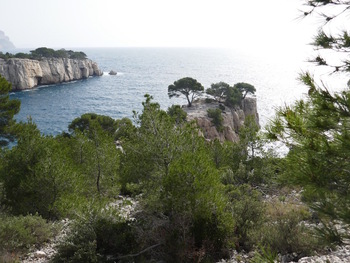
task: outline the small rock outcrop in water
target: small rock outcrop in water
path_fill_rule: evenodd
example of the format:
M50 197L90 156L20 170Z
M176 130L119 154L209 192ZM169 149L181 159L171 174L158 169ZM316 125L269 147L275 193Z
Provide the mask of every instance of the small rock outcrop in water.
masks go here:
M52 58L44 58L41 60L15 58L11 58L6 60L0 58L0 74L8 80L12 85L12 90L19 90L30 89L39 85L54 84L87 78L90 76L100 76L104 73L99 68L97 64L89 59Z
M0 51L3 50L8 50L15 49L15 47L13 43L8 39L10 38L6 36L4 32L0 30Z
M117 75L117 72L113 70L112 69L109 73L109 75Z
M219 108L219 103L216 102L206 103L205 100L201 100L194 102L191 107L183 107L184 111L187 112L187 121L195 120L202 131L203 135L206 139L212 140L217 138L222 142L226 140L234 142L238 141L239 137L238 133L240 128L244 123L247 116L253 116L258 126L259 126L259 116L257 111L257 107L256 98L246 97L242 102L242 107L238 109L234 109L226 106L220 106L226 108L222 111L223 123L223 130L219 132L208 115L207 110Z

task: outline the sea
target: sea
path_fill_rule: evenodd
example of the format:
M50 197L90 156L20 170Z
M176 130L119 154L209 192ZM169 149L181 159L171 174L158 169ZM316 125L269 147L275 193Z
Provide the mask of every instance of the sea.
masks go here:
M307 92L307 88L298 81L298 74L303 71L306 59L305 57L288 52L283 55L270 52L255 53L231 49L213 48L85 48L75 49L86 53L89 58L96 62L104 73L103 76L54 85L41 86L30 90L11 92L10 98L21 100L21 110L15 117L17 121L26 122L29 117L34 121L42 133L48 135L56 135L68 130L68 125L76 118L85 113L95 113L110 116L116 119L125 117L132 118L133 111L141 112L145 93L153 96L154 102L158 102L163 110L174 104L186 104L185 99L180 97L169 99L167 92L168 86L178 79L185 77L191 77L197 79L205 88L209 88L211 84L222 81L232 85L239 82L246 82L255 86L260 123L263 128L273 118L276 108L292 102L300 98ZM108 75L109 70L117 71L117 75Z

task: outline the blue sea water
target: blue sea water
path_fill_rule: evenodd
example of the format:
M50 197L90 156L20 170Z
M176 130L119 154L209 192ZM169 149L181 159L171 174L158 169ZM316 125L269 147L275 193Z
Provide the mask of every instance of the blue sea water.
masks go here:
M193 77L203 84L206 89L210 84L222 81L232 84L239 82L247 82L255 86L257 90L256 94L261 123L264 126L272 116L276 107L299 98L306 89L300 85L296 79L302 66L302 58L290 56L287 60L282 58L244 53L228 49L194 48L93 48L83 49L89 58L97 62L100 68L104 71L104 75L100 77L92 77L88 79L55 85L44 86L30 90L11 93L10 98L17 98L21 100L21 112L15 117L19 121L26 121L30 115L43 134L56 135L67 130L68 124L75 118L87 112L92 112L110 116L114 118L132 117L132 110L141 111L145 93L151 94L164 110L172 104L187 104L183 98L169 99L167 93L167 87L175 81L183 77ZM108 72L113 69L119 73L112 77Z

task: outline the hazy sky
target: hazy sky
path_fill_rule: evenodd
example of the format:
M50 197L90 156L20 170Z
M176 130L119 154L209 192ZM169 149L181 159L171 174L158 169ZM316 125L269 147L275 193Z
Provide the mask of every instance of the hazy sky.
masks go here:
M54 48L139 46L214 47L225 47L253 49L258 46L271 49L293 48L310 42L310 33L314 34L314 25L310 25L312 21L295 19L299 16L298 9L302 5L302 0L133 0L9 0L0 0L0 28L18 48L30 48L44 46Z

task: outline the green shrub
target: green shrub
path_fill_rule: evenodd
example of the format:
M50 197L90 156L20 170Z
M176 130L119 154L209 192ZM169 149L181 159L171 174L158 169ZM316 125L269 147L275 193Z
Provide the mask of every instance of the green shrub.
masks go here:
M215 102L215 100L211 98L205 98L205 103L210 103Z
M306 226L303 221L309 217L305 207L293 204L271 203L267 210L267 219L263 226L257 231L258 235L257 243L261 243L262 246L269 247L272 251L284 254L292 253L294 252L300 254L308 255L313 251L321 248L322 244L315 236L314 230L311 228Z
M182 122L186 121L187 115L187 113L182 109L180 105L172 105L172 106L168 108L167 112L171 117L175 119L176 124L182 123Z
M75 222L66 239L58 245L58 251L51 262L57 263L60 262L106 262L112 259L112 262L122 255L132 253L138 245L132 229L128 222L110 214L98 212L90 212L87 216Z
M212 118L212 122L215 126L219 132L223 131L223 120L222 113L221 109L216 108L218 109L207 109L208 117Z
M241 249L250 250L252 247L255 240L250 234L261 227L263 223L265 210L265 206L261 200L261 194L257 191L253 189L250 185L245 184L245 185L236 186L232 185L226 185L226 191L230 202L229 209L233 217L235 224L235 231L234 233L237 240L236 245L236 249L241 250Z
M53 226L48 223L41 217L37 215L19 216L18 217L10 216L0 215L0 253L10 252L11 253L19 253L26 252L29 248L33 246L37 246L41 245L52 237L55 232Z
M225 106L224 105L220 103L219 105L219 109L222 111L226 110L225 109Z
M273 263L277 261L278 256L277 252L273 251L268 245L266 248L262 246L259 246L259 249L256 251L255 252L254 256L251 261L253 263Z
M242 102L243 98L242 92L235 86L228 88L228 89L226 93L225 105L229 107L240 107Z

